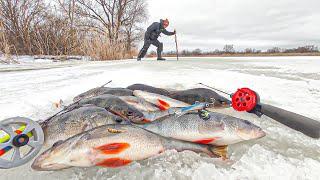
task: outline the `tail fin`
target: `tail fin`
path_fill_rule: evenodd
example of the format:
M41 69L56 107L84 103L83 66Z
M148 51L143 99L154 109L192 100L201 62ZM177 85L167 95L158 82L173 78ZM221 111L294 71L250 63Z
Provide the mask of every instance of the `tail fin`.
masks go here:
M220 157L225 160L226 159L228 159L227 154L227 150L228 146L210 146L209 148L210 152L212 152L214 156Z

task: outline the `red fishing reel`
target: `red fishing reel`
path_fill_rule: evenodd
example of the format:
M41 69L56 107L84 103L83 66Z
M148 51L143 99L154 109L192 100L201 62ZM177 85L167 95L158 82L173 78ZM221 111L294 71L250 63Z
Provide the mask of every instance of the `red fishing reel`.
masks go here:
M220 92L224 94L226 94L230 96L232 100L231 104L234 110L242 112L245 111L251 113L253 113L260 117L264 114L261 111L260 98L258 94L254 91L248 88L241 88L239 89L233 94L228 93L212 87L206 85L201 83L198 83L209 88Z
M245 111L249 112L253 110L257 105L259 102L259 95L254 91L248 88L240 88L242 89L238 89L231 97L232 97L232 107L237 111Z

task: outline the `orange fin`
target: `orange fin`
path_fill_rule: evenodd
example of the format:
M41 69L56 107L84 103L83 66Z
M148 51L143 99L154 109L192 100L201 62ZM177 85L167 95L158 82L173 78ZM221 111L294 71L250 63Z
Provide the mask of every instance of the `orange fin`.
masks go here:
M220 138L209 138L207 139L203 139L195 141L193 142L200 144L209 144L213 142L218 139Z
M169 104L166 102L160 99L158 99L159 104L158 105L159 109L162 110L168 110L170 108L170 104Z
M150 123L152 121L148 119L144 119L143 118L142 123Z
M114 168L124 166L132 162L131 160L116 158L108 158L110 159L106 159L101 162L100 162L95 165L99 166L106 167Z
M95 149L100 151L105 154L118 154L123 151L130 147L130 144L126 143L111 143L113 144L108 144L97 147Z
M221 160L226 160L228 159L227 154L228 146L211 146L210 149L214 156L220 157L223 159Z

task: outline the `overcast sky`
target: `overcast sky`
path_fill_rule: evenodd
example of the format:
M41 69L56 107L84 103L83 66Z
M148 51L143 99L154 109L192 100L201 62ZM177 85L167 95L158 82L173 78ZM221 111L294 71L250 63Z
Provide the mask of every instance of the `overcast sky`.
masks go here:
M198 48L206 50L222 49L225 44L234 44L236 49L239 50L249 47L253 47L264 50L275 46L287 48L310 44L314 44L320 47L320 0L225 0L147 0L148 4L149 18L148 24L157 21L161 18L167 18L171 21L168 30L178 29L178 40L180 45L180 49L193 49ZM163 35L159 40L165 43L165 51L171 50L175 50L174 37L166 37Z

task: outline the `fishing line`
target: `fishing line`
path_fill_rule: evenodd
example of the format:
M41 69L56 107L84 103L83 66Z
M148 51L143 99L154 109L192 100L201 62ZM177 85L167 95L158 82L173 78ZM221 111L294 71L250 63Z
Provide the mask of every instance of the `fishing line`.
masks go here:
M209 88L220 92L226 94L230 96L232 96L232 94L228 93L223 91L209 86L202 83L197 83L199 84Z

